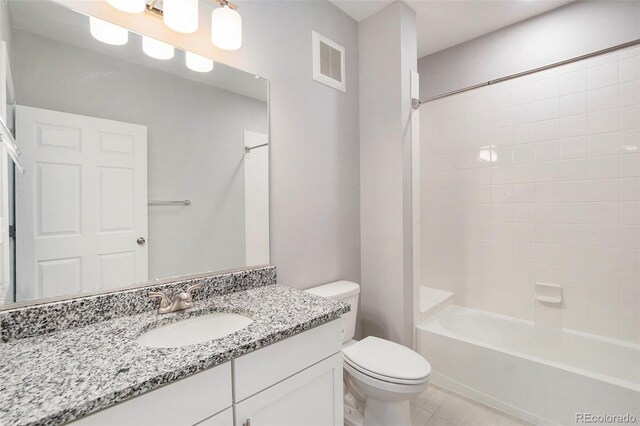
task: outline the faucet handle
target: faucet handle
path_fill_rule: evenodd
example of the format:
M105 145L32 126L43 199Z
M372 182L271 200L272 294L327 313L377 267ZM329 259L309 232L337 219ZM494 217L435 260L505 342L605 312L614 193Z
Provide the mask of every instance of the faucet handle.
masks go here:
M192 291L195 290L199 289L203 287L203 285L202 283L198 283L190 286L186 289L188 300L192 300Z
M165 308L169 306L170 302L168 297L165 293L161 292L150 292L148 296L150 298L159 298L160 300L160 308Z

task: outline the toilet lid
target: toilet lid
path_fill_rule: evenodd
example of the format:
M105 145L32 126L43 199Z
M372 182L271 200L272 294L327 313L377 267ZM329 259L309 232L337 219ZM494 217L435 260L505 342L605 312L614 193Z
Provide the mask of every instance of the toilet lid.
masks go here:
M404 346L382 339L370 336L342 350L345 360L354 367L364 372L369 372L384 379L410 381L423 381L430 375L431 367L424 358L414 351Z

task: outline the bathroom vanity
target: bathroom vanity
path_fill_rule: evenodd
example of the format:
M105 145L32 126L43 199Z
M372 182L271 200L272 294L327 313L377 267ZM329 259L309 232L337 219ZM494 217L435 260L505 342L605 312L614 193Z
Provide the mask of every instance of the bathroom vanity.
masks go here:
M326 299L275 283L275 268L268 267L204 278L202 293L194 296L194 308L182 312L158 315L153 304L147 305L146 292L162 290L171 293L184 288L186 283L175 283L71 300L35 307L0 312L4 343L0 343L0 424L61 424L74 421L78 424L220 425L295 424L342 425L342 325L340 316L349 311L348 305ZM146 347L136 341L144 332L215 312L230 312L251 318L252 322L245 327L223 337L197 344L175 347ZM105 305L117 310L135 308L139 303L144 312L104 319ZM93 319L83 317L85 310L95 308L95 302L104 308L92 311ZM44 327L52 330L57 327L61 329L43 334ZM91 323L84 325L78 322L79 317Z
M79 420L74 424L83 425L125 424L146 425L178 425L228 425L247 426L251 424L342 425L342 381L341 320L334 320L315 328L193 375Z

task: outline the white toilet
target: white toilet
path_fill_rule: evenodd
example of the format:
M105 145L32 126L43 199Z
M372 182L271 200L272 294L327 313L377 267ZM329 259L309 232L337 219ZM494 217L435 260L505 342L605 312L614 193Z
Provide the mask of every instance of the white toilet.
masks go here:
M360 288L358 284L347 281L339 281L308 289L309 293L351 304L351 311L343 317L343 351L346 388L345 397L345 424L352 426L398 426L411 424L410 403L411 399L426 390L431 371L431 367L425 359L414 351L404 346L377 337L367 337L360 341L353 340Z

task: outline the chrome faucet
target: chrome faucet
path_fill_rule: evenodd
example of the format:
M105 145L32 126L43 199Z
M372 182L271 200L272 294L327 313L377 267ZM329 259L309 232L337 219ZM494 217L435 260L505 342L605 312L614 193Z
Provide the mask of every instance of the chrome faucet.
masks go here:
M160 304L157 311L158 314L162 314L180 311L193 307L192 291L203 287L203 284L196 284L188 287L185 292L181 292L173 297L174 298L170 301L168 296L163 292L149 292L149 298L160 298Z

